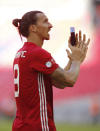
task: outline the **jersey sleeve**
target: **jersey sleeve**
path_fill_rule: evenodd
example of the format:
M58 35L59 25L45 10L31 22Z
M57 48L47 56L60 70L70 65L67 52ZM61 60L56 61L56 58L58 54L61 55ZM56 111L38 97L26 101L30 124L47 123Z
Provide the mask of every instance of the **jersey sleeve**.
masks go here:
M53 58L50 53L49 53L43 49L37 51L33 54L32 52L31 56L30 67L35 69L37 71L41 72L45 74L52 74L54 71L55 70L58 68L58 64L56 64L55 60Z

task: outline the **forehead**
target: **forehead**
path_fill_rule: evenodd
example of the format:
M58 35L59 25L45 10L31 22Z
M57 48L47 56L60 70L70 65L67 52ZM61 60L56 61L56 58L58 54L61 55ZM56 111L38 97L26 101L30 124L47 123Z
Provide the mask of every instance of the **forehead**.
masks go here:
M37 17L38 21L42 21L46 19L48 19L46 15L43 13L37 13Z

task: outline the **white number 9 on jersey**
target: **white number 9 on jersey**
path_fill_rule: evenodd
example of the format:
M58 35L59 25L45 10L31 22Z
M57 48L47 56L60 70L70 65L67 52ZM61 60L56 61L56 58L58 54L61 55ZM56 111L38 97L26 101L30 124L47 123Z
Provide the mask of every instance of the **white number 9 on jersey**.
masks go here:
M14 67L14 79L15 91L15 97L19 97L19 68L18 64L15 64Z

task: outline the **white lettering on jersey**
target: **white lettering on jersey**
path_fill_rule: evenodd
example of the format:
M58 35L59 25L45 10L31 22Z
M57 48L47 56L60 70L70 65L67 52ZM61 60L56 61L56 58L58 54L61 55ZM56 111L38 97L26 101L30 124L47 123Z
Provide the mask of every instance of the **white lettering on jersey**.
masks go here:
M15 58L19 58L19 57L23 58L27 57L25 56L25 52L26 52L28 51L21 51L17 53L15 57Z

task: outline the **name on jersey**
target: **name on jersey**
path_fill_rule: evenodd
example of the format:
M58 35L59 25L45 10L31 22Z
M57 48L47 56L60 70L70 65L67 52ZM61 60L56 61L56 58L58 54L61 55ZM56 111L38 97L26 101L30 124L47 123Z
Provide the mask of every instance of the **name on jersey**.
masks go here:
M20 58L18 57L25 58L26 57L25 54L27 51L21 51L17 52L17 54L15 56L15 58Z

